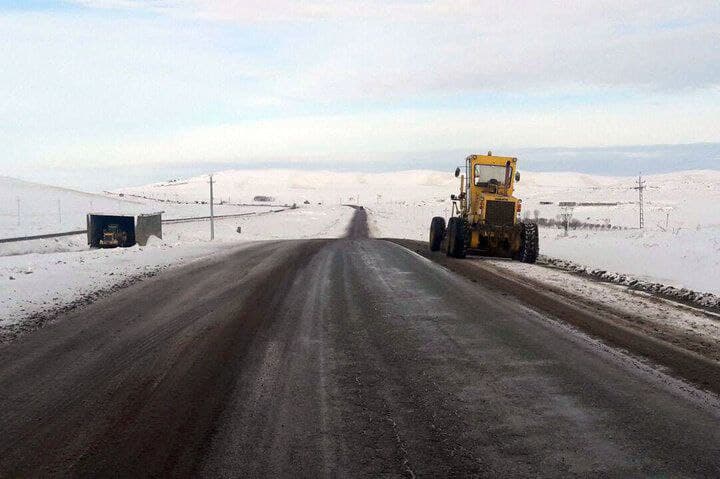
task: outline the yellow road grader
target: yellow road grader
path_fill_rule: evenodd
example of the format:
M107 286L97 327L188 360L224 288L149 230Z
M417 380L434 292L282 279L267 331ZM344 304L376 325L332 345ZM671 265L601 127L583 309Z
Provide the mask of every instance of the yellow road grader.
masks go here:
M537 224L520 220L522 201L513 196L515 182L520 181L516 158L495 156L490 152L486 155L470 155L465 159L464 175L459 166L455 171L455 176L460 178L460 195L451 194L452 212L447 224L443 217L434 217L431 222L429 242L431 251L445 250L448 256L463 258L468 254L508 257L527 263L535 263L539 252L539 242Z

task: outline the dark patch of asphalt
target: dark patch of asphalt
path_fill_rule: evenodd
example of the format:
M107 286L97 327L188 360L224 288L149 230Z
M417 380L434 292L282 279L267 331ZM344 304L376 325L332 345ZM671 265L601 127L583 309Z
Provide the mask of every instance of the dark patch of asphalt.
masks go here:
M347 228L345 237L349 239L355 239L368 238L370 235L367 220L367 213L363 206L351 205L345 205L354 209L355 211L351 220Z
M0 477L58 476L181 477L418 477L720 476L720 415L714 398L703 400L625 356L532 309L507 292L460 276L396 244L351 234L345 239L266 242L167 272L102 299L54 323L0 347Z

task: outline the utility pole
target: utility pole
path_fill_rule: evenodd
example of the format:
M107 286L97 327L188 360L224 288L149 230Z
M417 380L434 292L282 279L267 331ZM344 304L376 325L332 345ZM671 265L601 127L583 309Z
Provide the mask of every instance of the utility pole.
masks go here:
M214 240L215 235L214 230L214 204L213 186L214 182L213 180L213 176L211 173L209 182L210 186L210 216L211 236L210 240Z
M62 225L62 221L61 204L61 200L59 199L57 200L58 210L58 220L60 225Z
M642 229L644 228L644 212L643 191L645 188L645 182L642 178L641 172L638 177L637 186L633 188L638 190L639 220L639 228Z
M560 202L559 205L561 208L561 212L560 216L564 230L564 235L567 236L570 222L572 218L575 204L574 202Z
M21 215L20 213L21 211L20 202L21 204L20 197L16 197L17 205L17 226L20 226L21 224Z

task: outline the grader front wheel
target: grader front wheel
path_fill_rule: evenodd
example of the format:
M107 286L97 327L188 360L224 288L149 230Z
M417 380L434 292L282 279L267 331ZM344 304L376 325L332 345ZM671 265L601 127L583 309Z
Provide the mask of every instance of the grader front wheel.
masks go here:
M430 231L429 241L430 251L437 251L440 249L443 238L445 234L446 225L445 223L445 219L441 217L434 217L431 222Z

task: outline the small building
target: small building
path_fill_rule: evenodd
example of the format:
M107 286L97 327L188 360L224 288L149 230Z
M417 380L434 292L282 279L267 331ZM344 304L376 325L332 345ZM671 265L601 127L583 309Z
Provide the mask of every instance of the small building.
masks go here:
M88 245L93 248L97 248L108 245L102 243L105 234L109 232L118 232L114 246L123 247L130 247L136 245L145 246L150 236L162 237L162 222L161 213L145 214L137 216L121 215L112 215L91 213L87 215L87 235Z

